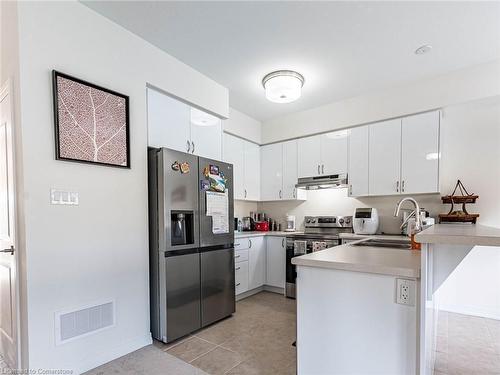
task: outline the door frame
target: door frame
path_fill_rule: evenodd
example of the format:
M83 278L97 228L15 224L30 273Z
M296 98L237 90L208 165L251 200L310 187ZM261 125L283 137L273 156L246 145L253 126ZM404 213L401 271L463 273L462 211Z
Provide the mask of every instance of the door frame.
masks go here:
M20 304L20 264L19 251L18 228L19 224L18 222L17 187L17 175L16 152L15 99L13 95L14 91L12 78L7 78L7 80L0 85L0 103L5 97L10 96L10 117L12 140L12 151L13 179L12 183L13 189L13 215L14 229L13 233L15 272L15 302L16 306L14 315L15 319L14 330L15 328L16 348L16 362L13 367L19 370L22 362L21 356L22 352L21 347Z

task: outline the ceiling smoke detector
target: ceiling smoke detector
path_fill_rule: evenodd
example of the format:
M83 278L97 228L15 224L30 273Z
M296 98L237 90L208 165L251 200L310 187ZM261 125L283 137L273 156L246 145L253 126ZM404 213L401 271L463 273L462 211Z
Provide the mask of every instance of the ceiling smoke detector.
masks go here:
M298 99L301 95L301 91L305 81L303 76L297 72L289 70L280 70L269 73L262 79L262 84L265 90L266 97L269 101L277 103L289 103Z
M423 45L416 49L414 53L417 55L421 55L426 53L430 51L432 48L432 46L427 44L425 45Z

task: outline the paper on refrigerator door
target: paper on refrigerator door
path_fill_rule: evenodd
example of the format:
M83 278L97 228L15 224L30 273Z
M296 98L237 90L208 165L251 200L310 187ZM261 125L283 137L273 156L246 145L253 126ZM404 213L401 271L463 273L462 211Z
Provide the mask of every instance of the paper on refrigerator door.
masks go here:
M227 188L224 193L209 191L206 192L206 215L212 217L212 232L215 234L229 233L229 208L228 193Z

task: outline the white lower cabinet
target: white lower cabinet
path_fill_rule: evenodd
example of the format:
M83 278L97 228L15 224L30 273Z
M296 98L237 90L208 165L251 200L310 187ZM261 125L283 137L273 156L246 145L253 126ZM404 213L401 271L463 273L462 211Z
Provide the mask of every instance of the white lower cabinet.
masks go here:
M286 256L286 241L285 237L272 237L270 236L266 238L267 242L266 265L267 265L266 274L266 280L265 284L271 286L281 288L285 288L285 278Z
M260 287L264 285L266 280L266 238L262 237L251 237L250 240L250 247L248 251L248 282L249 290Z
M240 262L235 262L235 294L238 295L247 291L249 286L249 272L248 274L249 268L249 261L244 261Z

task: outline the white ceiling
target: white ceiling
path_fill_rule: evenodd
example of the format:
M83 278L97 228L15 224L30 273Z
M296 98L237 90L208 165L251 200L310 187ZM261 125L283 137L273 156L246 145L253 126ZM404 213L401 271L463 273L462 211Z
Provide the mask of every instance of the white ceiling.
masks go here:
M86 5L121 25L230 89L230 106L260 120L264 120L380 89L413 81L500 58L500 2L249 2L93 1L86 1ZM291 104L274 104L265 99L261 79L266 73L278 69L293 69L303 74L306 80L302 98ZM417 56L413 50L424 44L430 44L434 47L430 53Z

